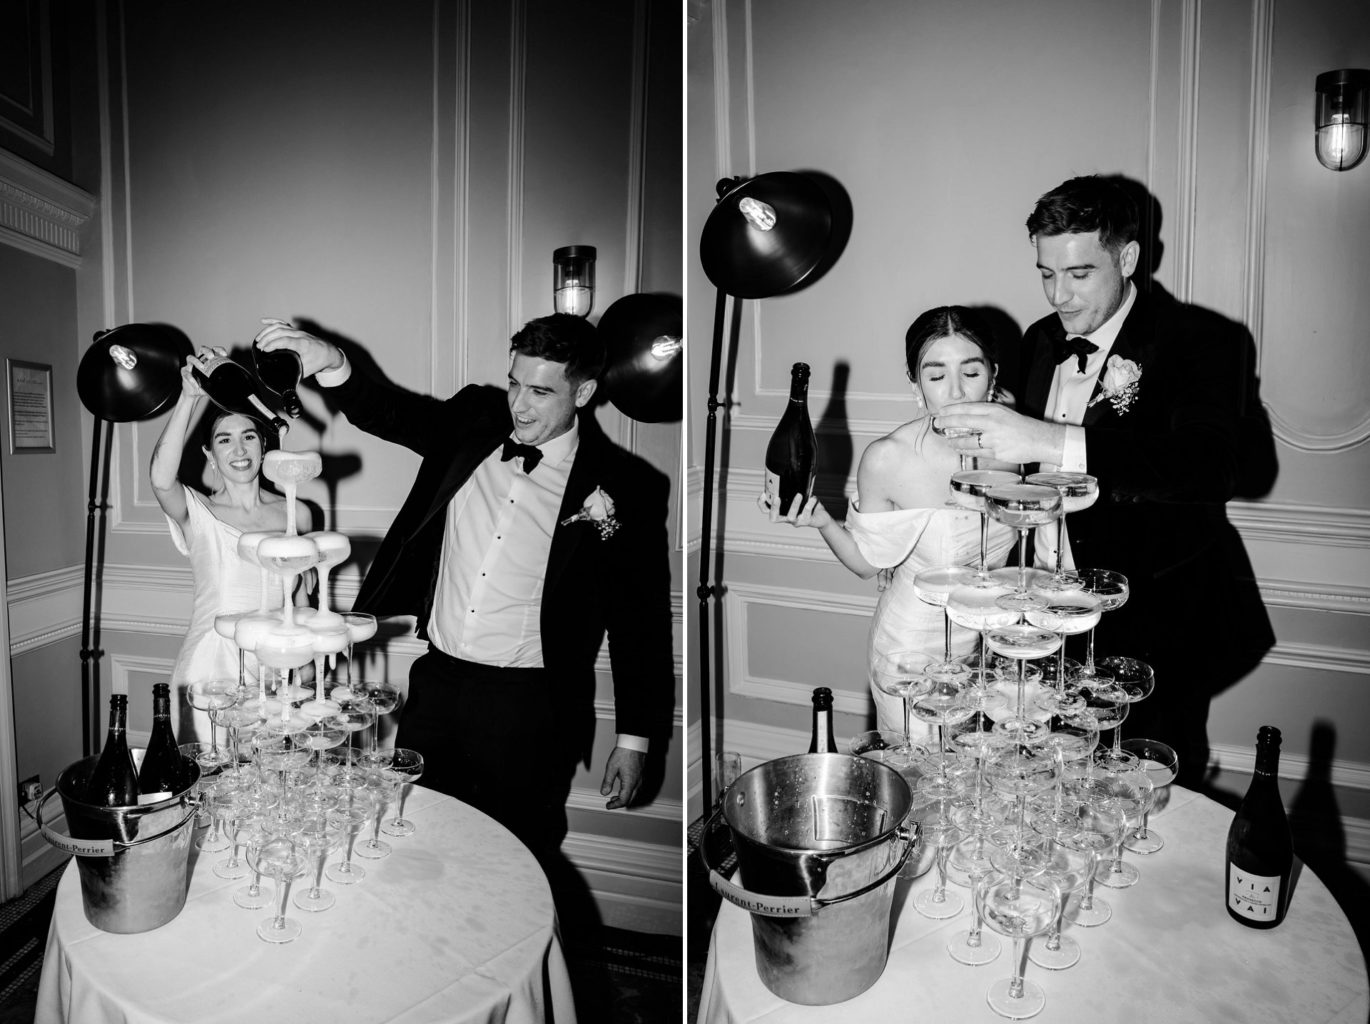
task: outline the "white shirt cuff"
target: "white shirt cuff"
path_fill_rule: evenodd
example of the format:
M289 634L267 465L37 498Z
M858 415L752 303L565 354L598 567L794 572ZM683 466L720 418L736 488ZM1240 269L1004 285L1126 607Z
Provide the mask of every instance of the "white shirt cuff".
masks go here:
M1067 425L1065 435L1060 470L1070 472L1085 472L1087 467L1086 436L1085 428L1075 425Z
M314 378L317 384L322 387L337 387L349 379L351 372L350 364L344 352L340 353L343 361L341 366L335 369L319 371Z
M625 734L618 734L616 737L616 746L626 749L643 753L647 753L649 749L649 738Z

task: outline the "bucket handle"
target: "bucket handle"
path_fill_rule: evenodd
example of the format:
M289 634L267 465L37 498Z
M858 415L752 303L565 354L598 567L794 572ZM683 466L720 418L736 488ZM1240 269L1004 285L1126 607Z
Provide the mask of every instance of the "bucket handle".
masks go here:
M709 860L707 838L715 830L722 811L721 807L710 818L704 829L699 848L700 857L707 871L710 887L723 898L746 911L768 917L787 918L804 918L816 915L821 908L855 899L879 888L901 871L919 840L920 826L915 822L908 826L901 825L896 828L896 836L905 843L904 849L894 866L874 881L852 892L829 898L805 896L777 896L756 894L724 878Z
M50 789L40 798L35 812L39 830L49 844L71 855L90 857L98 856L111 857L117 848L127 849L160 839L177 831L199 811L195 801L190 801L190 809L186 816L174 825L152 836L143 837L127 842L110 839L95 840L73 838L54 831L43 821L43 807L57 791L56 787Z

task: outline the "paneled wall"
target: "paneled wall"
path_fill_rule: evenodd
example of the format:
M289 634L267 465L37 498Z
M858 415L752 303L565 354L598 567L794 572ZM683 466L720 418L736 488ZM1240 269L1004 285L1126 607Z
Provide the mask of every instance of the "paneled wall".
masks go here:
M674 6L653 0L611 5L520 0L512 3L174 3L98 4L102 67L98 236L77 272L76 321L60 336L70 371L95 329L125 322L170 322L197 344L245 350L264 315L295 319L357 343L399 385L444 397L468 382L504 384L508 338L524 321L551 311L551 250L582 242L598 246L598 314L621 295L642 291L679 292L679 90L681 36ZM147 467L161 418L117 430L105 578L105 687L130 691L134 733L150 728L150 687L169 672L189 616L189 567L173 548L147 482ZM606 812L598 786L614 733L608 652L602 652L595 756L574 784L566 852L586 876L608 923L657 931L679 931L681 784L678 730L656 799L633 812ZM336 576L335 604L346 607L415 474L417 458L354 430L314 389L306 389L304 415L291 430L286 447L324 453L325 478L301 489L319 524L351 535L355 554ZM637 424L606 405L597 414L606 433L668 474L679 507L680 424ZM421 649L409 622L389 622L359 659L360 670L404 679ZM79 566L65 575L59 600L80 609ZM10 561L11 591L31 585ZM683 528L676 517L670 537L677 553ZM71 473L83 472L73 436Z
M1256 728L1267 721L1284 729L1283 773L1290 801L1315 794L1340 808L1348 859L1370 865L1370 630L1370 420L1369 299L1360 240L1370 228L1370 165L1337 175L1319 166L1313 154L1313 81L1320 70L1370 66L1370 7L1332 0L1293 4L1152 0L1044 0L1034 3L873 0L856 10L805 0L715 0L689 4L687 235L697 244L721 177L804 169L833 182L852 209L851 237L833 269L803 291L741 304L720 447L710 575L724 590L713 606L716 734L712 747L741 750L745 764L805 748L811 688L828 684L837 695L839 741L866 726L870 711L863 666L865 630L877 591L836 564L815 532L770 525L754 507L766 442L784 404L791 361L813 365L810 402L821 448L820 489L832 504L853 492L856 461L867 444L914 414L902 363L902 333L918 311L947 302L989 307L1017 332L1047 312L1023 222L1040 194L1072 174L1120 172L1146 185L1160 204L1163 247L1154 280L1176 296L1244 323L1258 350L1262 396L1276 431L1280 475L1268 496L1229 504L1279 639L1260 666L1214 701L1209 722L1217 786L1240 793L1250 770ZM702 413L715 292L693 252L688 272L694 409ZM696 414L690 426L691 574L698 572L705 419ZM699 812L698 705L692 666L690 816Z

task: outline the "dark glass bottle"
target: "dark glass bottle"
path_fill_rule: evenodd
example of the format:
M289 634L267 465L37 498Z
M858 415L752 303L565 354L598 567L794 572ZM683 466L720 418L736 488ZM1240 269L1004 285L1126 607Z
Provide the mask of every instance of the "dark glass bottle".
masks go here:
M138 790L136 770L127 744L127 695L115 694L110 697L110 711L107 737L88 785L87 802L98 805L121 807L135 805L138 801Z
M1281 734L1277 728L1263 725L1258 734L1254 775L1229 829L1226 846L1226 904L1229 915L1241 924L1254 928L1274 928L1282 922L1286 914L1290 893L1289 881L1293 860L1292 840L1286 812L1277 785Z
M798 362L792 366L790 394L787 406L769 441L765 458L765 488L772 508L777 508L782 515L787 514L796 495L801 495L804 503L812 495L817 461L817 445L807 406L807 398L810 369L806 363Z
M192 372L213 403L226 412L239 414L265 421L280 433L284 433L289 425L264 402L258 393L256 381L246 368L226 356L214 356L205 361L204 368L192 367Z
M181 791L184 767L171 722L170 691L169 683L156 683L153 688L153 727L138 775L139 803L152 803L168 798Z
M831 690L825 686L814 689L812 696L813 711L811 740L808 753L838 753L833 731L833 696Z
M298 390L302 376L302 365L299 355L293 350L284 348L267 352L254 343L252 351L256 375L262 386L278 398L286 415L292 418L300 416L302 410Z

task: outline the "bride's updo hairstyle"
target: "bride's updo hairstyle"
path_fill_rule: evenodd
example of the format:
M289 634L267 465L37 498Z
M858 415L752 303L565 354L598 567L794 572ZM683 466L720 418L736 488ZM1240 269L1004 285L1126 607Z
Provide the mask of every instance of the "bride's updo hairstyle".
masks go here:
M954 335L961 336L979 348L987 363L992 379L997 375L998 366L992 334L982 320L971 310L962 306L946 306L930 309L919 315L906 332L906 373L911 381L917 382L919 365L924 351L932 342Z

